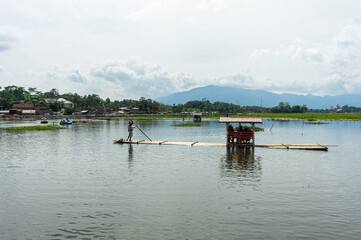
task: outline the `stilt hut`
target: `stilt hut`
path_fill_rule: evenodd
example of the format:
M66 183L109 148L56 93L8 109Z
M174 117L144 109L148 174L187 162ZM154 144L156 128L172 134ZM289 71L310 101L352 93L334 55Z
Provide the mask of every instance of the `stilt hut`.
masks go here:
M262 118L243 118L237 117L239 118L231 117L221 117L219 121L221 123L226 123L227 135L227 146L255 146L255 124L262 124ZM235 124L239 126L235 127L231 124Z
M203 121L202 120L202 113L193 113L193 121L194 123L199 122Z

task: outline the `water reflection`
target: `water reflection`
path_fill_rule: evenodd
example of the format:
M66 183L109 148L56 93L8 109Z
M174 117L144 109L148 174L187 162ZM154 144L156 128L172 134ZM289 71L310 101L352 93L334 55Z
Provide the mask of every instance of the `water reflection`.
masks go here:
M128 167L131 169L133 166L133 148L132 144L128 144Z
M253 148L228 147L225 155L221 157L221 167L220 165L221 173L221 177L228 182L232 182L237 181L243 184L247 185L251 185L255 187L259 185L261 179L262 171L261 162L261 158L255 155Z

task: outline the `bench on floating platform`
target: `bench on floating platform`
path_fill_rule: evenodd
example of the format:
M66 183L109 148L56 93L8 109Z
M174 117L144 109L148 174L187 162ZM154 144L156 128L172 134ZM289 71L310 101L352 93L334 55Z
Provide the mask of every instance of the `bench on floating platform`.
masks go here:
M242 132L232 131L228 131L227 137L229 142L233 142L236 141L236 143L249 143L254 137L254 132Z

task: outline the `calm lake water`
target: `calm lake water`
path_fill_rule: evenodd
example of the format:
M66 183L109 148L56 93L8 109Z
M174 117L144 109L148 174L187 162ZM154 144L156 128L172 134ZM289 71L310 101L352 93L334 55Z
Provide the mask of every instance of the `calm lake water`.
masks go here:
M0 132L0 239L211 239L361 239L361 122L333 122L323 125L304 125L302 121L276 122L264 120L265 131L256 134L256 143L318 143L331 146L327 152L296 150L255 149L254 151L221 147L130 145L113 144L113 139L126 138L126 120L113 121L98 121L74 124L65 130L41 132ZM204 127L175 127L171 125L182 121L166 120L136 123L154 140L215 142L225 142L225 126L215 121L204 121ZM0 127L38 124L38 122L22 122L0 121ZM133 140L147 139L136 129Z

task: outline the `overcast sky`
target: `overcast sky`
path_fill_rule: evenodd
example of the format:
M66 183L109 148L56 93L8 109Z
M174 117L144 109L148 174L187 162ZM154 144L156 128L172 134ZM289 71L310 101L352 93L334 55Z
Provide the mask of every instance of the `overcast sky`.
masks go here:
M361 94L361 1L305 0L229 0L156 0L152 1L128 0L62 0L56 1L42 0L0 0L0 86L14 85L27 87L35 87L44 92L56 87L61 93L76 92L82 95L95 93L104 98L119 99L129 98L138 99L142 96L152 98L209 84L282 92L323 95L333 95L345 93Z

